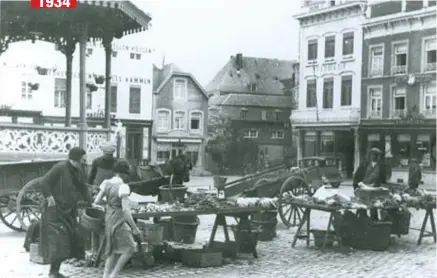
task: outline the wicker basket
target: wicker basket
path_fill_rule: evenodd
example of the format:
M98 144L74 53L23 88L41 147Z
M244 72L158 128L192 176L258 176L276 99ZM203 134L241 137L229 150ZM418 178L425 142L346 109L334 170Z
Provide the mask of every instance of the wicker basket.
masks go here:
M142 231L144 240L148 243L152 245L156 245L162 243L163 239L164 232L164 228L162 225L158 224L138 223L138 228Z
M326 242L325 247L332 247L334 243L335 239L335 232L331 231L321 230L312 229L311 232L313 234L315 246L320 248L323 247L323 243L326 235L328 233L327 241Z
M194 243L196 236L198 226L200 222L201 221L197 218L195 222L179 222L173 221L172 223L173 237L173 241L177 242L181 242L186 244L190 244Z
M233 231L236 242L239 242L239 250L237 250L241 253L252 253L256 248L258 241L258 239L259 229L251 228L250 230L246 229L239 229L236 227L232 227L232 231Z
M81 215L80 219L80 223L87 231L92 232L99 232L103 229L104 225L105 212L99 209L93 208L86 208Z

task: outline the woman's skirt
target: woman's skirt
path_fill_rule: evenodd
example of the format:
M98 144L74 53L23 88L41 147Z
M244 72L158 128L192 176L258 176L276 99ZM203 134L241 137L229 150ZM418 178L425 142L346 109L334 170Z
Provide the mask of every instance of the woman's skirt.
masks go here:
M106 247L106 255L108 256L114 254L118 254L131 253L135 252L137 243L135 242L132 231L129 225L125 222L113 230L111 234L108 230L106 236L108 237Z

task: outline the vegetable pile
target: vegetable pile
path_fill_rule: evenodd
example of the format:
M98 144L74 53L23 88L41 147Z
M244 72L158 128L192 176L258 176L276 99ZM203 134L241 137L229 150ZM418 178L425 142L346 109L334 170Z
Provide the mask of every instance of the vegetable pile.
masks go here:
M319 198L307 195L295 196L291 196L286 200L291 200L300 202L304 202L308 204L314 204L325 205L335 207L340 207L352 209L384 208L397 207L402 206L418 208L435 207L436 205L436 197L428 194L425 190L410 190L406 192L390 193L390 192L385 196L380 196L369 199L362 199L355 197L350 197L338 194L324 198ZM375 191L379 190L383 191L384 188L380 189L370 188L369 190ZM362 190L367 190L364 188L359 188Z
M148 203L144 205L140 205L138 208L131 210L135 213L160 213L171 212L194 211L201 211L220 210L229 209L229 210L241 208L256 207L260 207L268 209L276 208L277 204L277 198L239 198L235 201L225 200L220 200L215 196L209 195L203 199L196 202L190 199L190 202L182 203Z

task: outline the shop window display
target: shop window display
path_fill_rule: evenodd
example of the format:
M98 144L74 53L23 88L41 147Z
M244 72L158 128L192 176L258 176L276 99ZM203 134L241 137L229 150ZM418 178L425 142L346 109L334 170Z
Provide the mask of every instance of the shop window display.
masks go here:
M430 136L422 134L417 136L416 146L418 155L422 165L422 167L427 168L431 167L431 156L430 152L431 148L430 140Z
M397 135L395 140L393 143L393 150L392 154L394 159L393 164L394 167L407 168L409 165L409 160L411 156L411 136L406 134L399 134L401 135Z

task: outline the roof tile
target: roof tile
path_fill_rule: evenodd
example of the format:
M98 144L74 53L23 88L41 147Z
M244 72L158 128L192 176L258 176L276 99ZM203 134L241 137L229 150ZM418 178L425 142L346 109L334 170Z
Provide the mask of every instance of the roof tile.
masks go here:
M215 91L235 93L250 93L250 84L256 84L256 92L251 93L274 94L283 94L283 85L279 80L290 78L295 70L295 66L299 64L295 61L291 61L265 58L243 57L243 67L239 71L236 63L236 59L233 55L228 62L216 75L213 79L206 87L206 91L211 92Z

